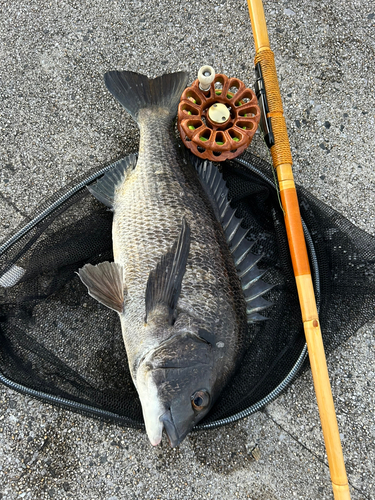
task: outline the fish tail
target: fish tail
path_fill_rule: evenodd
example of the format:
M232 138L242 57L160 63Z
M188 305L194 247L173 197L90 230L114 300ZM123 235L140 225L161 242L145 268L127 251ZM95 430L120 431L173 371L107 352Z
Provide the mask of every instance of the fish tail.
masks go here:
M160 76L154 79L150 79L144 75L129 71L109 71L104 76L105 83L108 89L136 121L138 121L138 113L142 108L161 107L167 109L172 117L176 115L178 105L181 95L187 84L188 80L188 73L184 72L179 72Z

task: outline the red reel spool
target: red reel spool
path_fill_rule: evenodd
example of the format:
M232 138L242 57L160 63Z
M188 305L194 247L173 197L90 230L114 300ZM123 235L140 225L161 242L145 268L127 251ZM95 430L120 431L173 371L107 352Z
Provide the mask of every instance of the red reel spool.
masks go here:
M251 89L245 87L244 83L236 78L230 78L222 74L216 74L207 91L201 90L198 79L184 91L181 97L178 109L178 130L185 145L198 157L218 162L233 158L241 154L249 145L256 131L261 116L256 95Z

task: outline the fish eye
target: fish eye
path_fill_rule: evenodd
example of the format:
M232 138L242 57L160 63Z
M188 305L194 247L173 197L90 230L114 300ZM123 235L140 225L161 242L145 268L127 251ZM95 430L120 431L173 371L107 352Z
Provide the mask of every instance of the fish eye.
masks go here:
M210 400L210 397L208 392L204 390L198 390L200 391L196 391L191 397L191 400L192 406L195 411L201 411L206 408L209 404Z

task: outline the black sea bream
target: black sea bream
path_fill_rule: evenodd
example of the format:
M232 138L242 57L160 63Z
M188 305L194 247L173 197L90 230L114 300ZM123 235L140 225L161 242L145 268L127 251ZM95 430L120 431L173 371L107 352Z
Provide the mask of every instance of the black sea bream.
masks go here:
M116 167L90 188L91 193L113 210L113 241L114 263L105 262L95 266L88 264L78 271L91 296L119 313L131 375L140 397L147 434L153 446L160 443L164 429L172 446L178 445L198 421L206 415L233 374L241 359L248 323L260 319L259 311L269 304L260 296L271 287L259 279L262 273L255 264L260 258L250 253L251 244L228 202L226 185L217 169L210 163L197 163L196 168L182 154L176 141L173 126L179 100L189 77L184 73L168 74L152 80L142 75L126 71L111 71L104 76L108 88L137 122L140 128L139 158L134 155L118 162Z

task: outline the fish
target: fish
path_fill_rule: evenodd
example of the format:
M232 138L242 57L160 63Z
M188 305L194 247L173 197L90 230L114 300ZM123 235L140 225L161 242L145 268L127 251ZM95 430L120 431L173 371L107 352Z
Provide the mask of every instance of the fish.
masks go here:
M248 233L230 205L227 186L218 169L210 162L193 161L184 154L176 138L174 122L180 97L187 84L188 74L182 71L153 78L129 71L108 71L104 77L107 88L134 119L140 128L139 152L121 160L95 184L88 187L92 194L113 211L112 237L114 261L84 266L77 273L93 298L118 313L131 376L140 398L146 431L153 446L160 444L164 431L172 447L178 446L200 420L206 416L232 377L241 360L248 333L248 323L264 320L260 312L271 304L262 296L272 287L261 279L264 273L257 265L261 257L250 252L254 243L246 237Z

